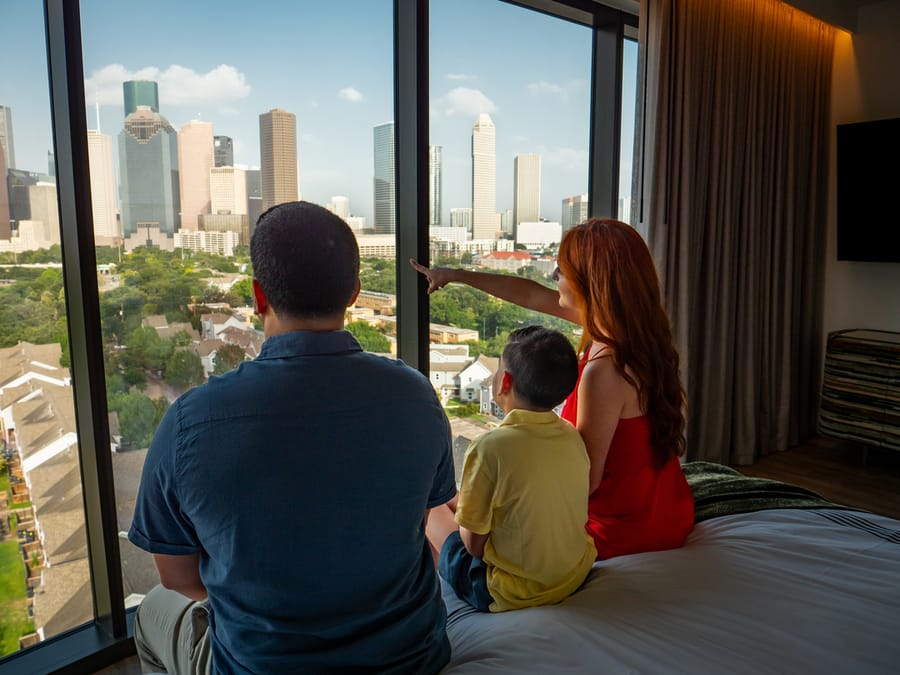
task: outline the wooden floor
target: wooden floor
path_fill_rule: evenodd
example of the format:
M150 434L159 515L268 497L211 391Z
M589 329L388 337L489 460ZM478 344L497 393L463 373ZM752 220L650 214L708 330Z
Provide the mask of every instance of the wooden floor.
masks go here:
M900 520L900 452L886 449L864 447L841 441L818 437L803 445L762 458L753 465L734 467L745 475L774 479L809 489L834 502L863 509Z

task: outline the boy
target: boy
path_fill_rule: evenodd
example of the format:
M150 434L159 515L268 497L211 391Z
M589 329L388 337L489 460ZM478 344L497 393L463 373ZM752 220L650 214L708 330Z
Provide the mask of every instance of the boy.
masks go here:
M511 332L493 380L493 398L507 414L500 426L475 439L466 453L455 515L452 502L430 510L425 533L439 554L438 573L451 585L459 597L480 611L496 612L560 602L582 585L596 558L596 550L586 528L590 461L579 433L571 424L559 418L553 410L572 391L578 376L578 360L570 343L561 333L539 326L530 326Z

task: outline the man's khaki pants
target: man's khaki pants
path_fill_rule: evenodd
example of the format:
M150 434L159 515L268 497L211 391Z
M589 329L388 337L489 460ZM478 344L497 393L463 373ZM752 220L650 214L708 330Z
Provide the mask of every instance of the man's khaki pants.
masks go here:
M176 592L157 585L145 597L137 610L134 627L134 635L137 652L143 673L169 673L173 675L208 675L211 669L207 601L194 601Z

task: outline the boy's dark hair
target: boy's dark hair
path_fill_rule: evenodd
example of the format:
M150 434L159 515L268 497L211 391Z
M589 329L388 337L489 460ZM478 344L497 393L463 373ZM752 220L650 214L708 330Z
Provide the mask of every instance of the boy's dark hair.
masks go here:
M260 215L249 247L254 275L276 314L297 318L331 316L344 312L356 288L359 272L359 249L353 233L343 220L322 207L309 202L297 201L274 206Z
M574 388L578 377L578 361L573 347L567 338L560 332L537 325L531 325L512 331L502 355L502 367L511 374L513 390L517 396L536 407L549 410L565 400Z

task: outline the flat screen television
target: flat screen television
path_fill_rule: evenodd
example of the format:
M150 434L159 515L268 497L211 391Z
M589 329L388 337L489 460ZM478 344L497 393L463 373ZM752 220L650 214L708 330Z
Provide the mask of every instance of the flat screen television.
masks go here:
M837 125L837 259L843 261L900 262L900 168L900 118Z

